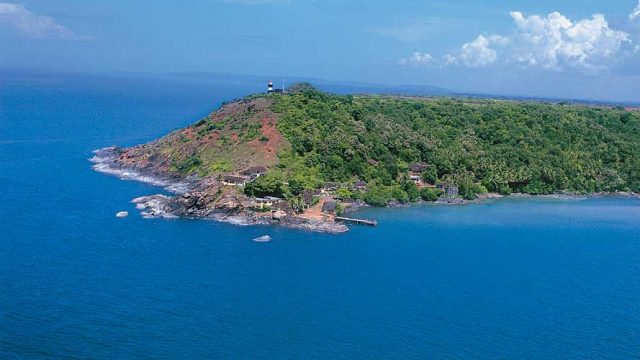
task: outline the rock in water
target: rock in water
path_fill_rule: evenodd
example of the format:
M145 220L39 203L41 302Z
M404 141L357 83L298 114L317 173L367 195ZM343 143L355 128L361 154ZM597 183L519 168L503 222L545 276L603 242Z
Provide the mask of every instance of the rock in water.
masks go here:
M271 237L269 235L266 235L253 239L254 242L267 242L271 241Z
M121 218L127 217L130 214L126 211L121 211L116 214L116 217Z

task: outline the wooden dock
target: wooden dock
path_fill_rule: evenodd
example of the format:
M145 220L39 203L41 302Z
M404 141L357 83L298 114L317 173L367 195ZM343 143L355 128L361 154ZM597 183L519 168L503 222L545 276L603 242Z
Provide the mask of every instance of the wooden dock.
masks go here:
M364 225L371 226L375 226L377 225L377 221L375 220L361 219L342 217L337 217L339 216L335 217L335 220Z

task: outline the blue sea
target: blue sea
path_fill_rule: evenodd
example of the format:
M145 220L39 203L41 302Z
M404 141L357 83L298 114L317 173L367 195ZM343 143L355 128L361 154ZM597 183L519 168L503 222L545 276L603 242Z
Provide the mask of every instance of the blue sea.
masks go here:
M94 172L89 161L92 150L111 145L135 145L195 121L225 102L262 89L264 84L241 80L132 75L95 76L32 74L28 76L5 74L0 79L0 359L571 359L640 359L640 201L627 198L606 198L586 200L538 199L506 199L466 206L419 206L397 209L367 209L360 215L379 220L378 228L356 227L341 235L318 234L275 227L241 227L208 221L143 219L129 201L138 196L159 193L163 189ZM264 234L274 238L269 244L250 241ZM130 216L121 220L114 216L120 210L129 210Z

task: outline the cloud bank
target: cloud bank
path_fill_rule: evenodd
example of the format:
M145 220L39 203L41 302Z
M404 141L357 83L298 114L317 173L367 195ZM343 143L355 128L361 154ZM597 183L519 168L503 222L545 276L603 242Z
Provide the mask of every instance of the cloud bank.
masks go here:
M457 65L472 68L482 68L494 65L514 65L525 68L540 68L548 70L561 71L569 69L587 72L593 72L605 69L617 61L633 52L633 45L630 35L623 31L612 29L603 14L596 14L589 18L573 21L557 12L553 12L544 17L537 15L526 16L520 12L509 13L515 25L512 34L506 36L497 34L480 35L474 40L462 45L457 53L447 55L437 60L432 54L416 52L410 57L399 60L399 64L403 65L444 67L452 65ZM640 6L630 15L630 19L640 18Z
M25 37L35 39L51 39L74 40L88 40L92 38L78 35L64 26L56 22L53 18L34 14L22 5L18 4L4 2L0 2L0 27L13 31Z

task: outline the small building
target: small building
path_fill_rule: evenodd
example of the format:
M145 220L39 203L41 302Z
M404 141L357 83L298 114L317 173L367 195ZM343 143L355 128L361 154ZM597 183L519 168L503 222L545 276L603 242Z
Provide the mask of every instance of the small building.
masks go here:
M255 203L262 206L269 206L273 205L273 200L271 200L268 198L254 198Z
M368 187L368 183L362 180L358 180L360 181L357 181L353 184L352 189L355 191L366 191Z
M257 178L258 177L264 175L267 171L269 169L263 166L253 166L241 171L240 170L240 175L248 177L252 179L252 180Z
M276 197L266 197L262 198L252 198L249 202L249 207L259 209L272 208L273 206L281 201L281 199Z
M232 186L245 186L248 180L248 178L241 176L227 175L223 177L223 185Z
M410 177L411 181L415 183L418 186L423 186L424 184L422 177L423 176L417 175L410 175Z
M459 192L459 191L458 187L452 184L444 182L446 183L437 184L436 188L442 191L444 195L451 197L453 197L458 196Z
M322 213L327 214L334 214L336 213L337 203L336 201L325 201L322 207Z

